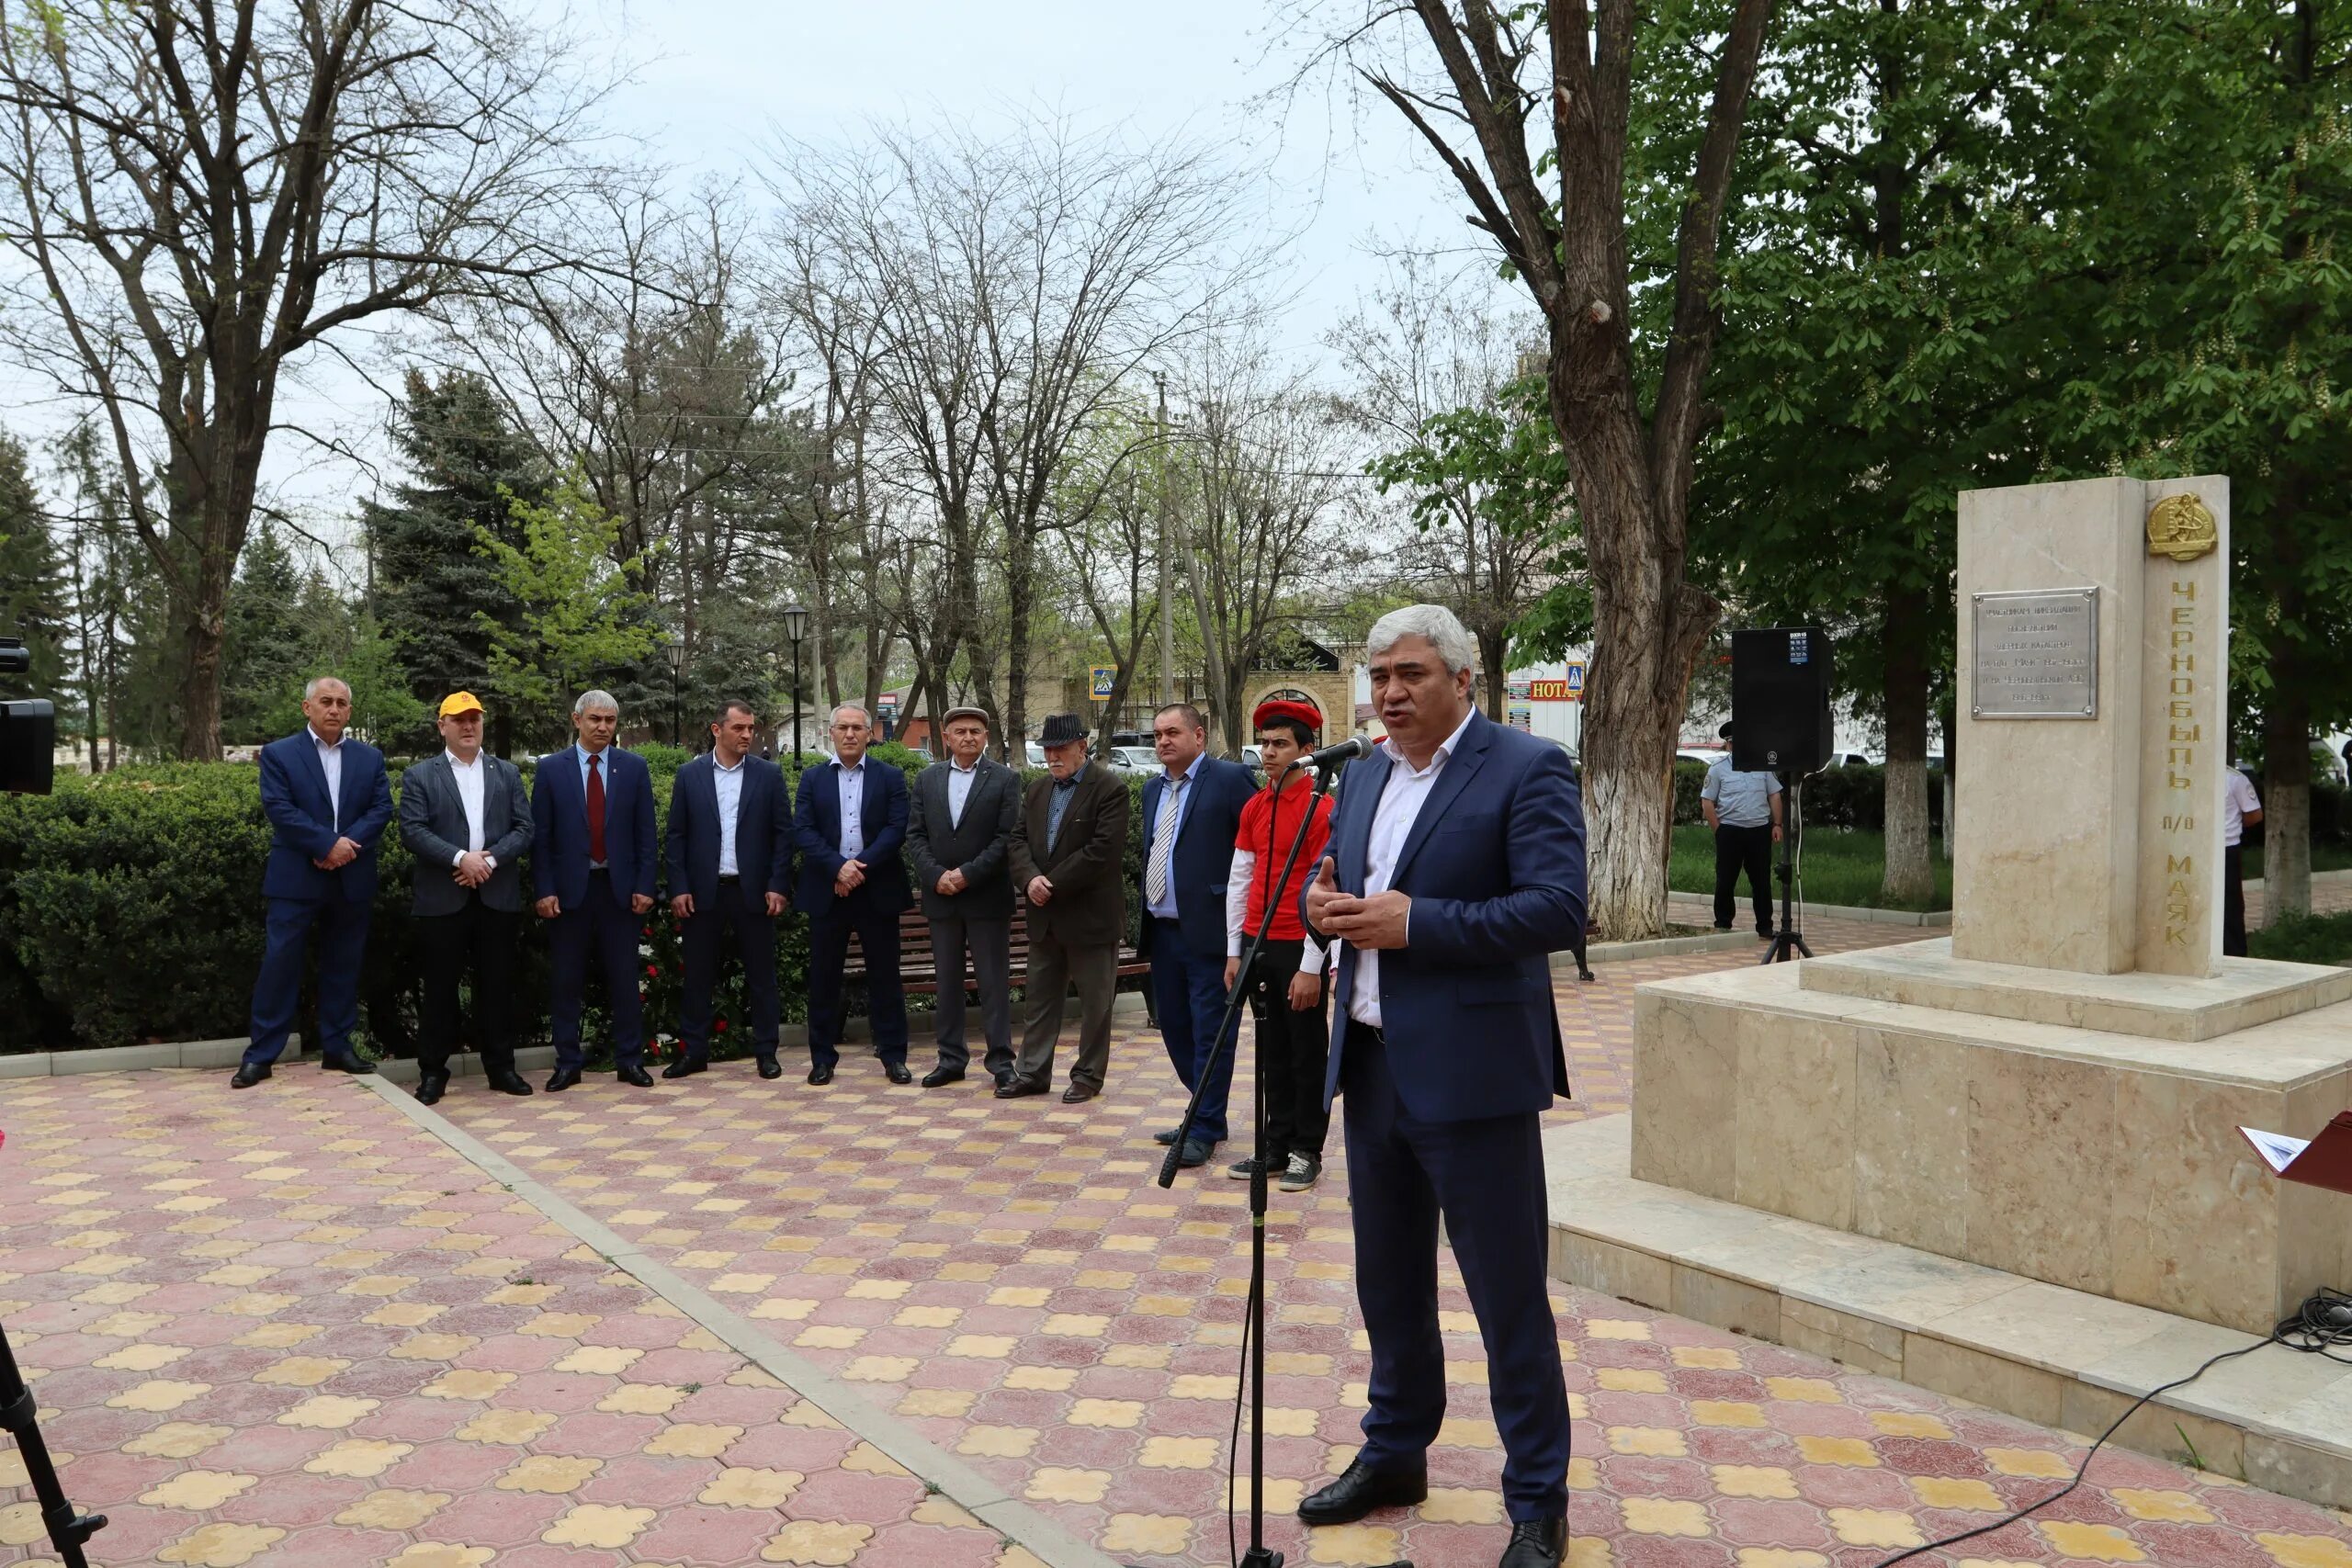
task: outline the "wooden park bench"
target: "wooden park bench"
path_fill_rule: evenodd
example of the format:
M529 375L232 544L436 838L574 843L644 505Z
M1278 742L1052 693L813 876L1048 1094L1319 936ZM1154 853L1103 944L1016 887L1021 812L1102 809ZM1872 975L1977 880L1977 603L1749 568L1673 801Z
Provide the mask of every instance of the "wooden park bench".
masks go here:
M900 968L904 991L910 995L936 994L941 984L933 957L929 923L918 906L902 912L899 929ZM1027 900L1016 899L1010 932L1012 984L1025 986L1028 968ZM1132 947L1123 943L1118 955L1117 976L1122 978L1148 975L1151 966ZM855 936L852 936L852 951L844 968L844 979L854 982L865 980L866 968L864 954ZM967 992L977 988L967 971L964 985ZM1148 1007L1150 993L1146 990Z

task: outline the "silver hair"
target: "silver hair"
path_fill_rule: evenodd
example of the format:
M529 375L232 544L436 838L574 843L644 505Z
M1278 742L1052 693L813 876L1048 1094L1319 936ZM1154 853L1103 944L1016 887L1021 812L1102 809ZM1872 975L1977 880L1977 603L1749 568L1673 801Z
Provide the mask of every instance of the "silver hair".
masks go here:
M837 722L843 712L856 712L866 723L870 728L873 721L871 714L862 704L845 703L835 706L829 715L829 723Z
M594 709L612 709L617 716L617 701L611 694L600 689L593 689L583 693L577 698L571 711L575 717Z
M311 678L305 684L302 699L307 702L314 698L321 685L331 682L344 687L346 696L350 694L348 683L339 677L328 673Z
M1374 657L1391 649L1406 637L1420 637L1431 644L1450 674L1475 668L1478 658L1475 639L1453 612L1437 604L1415 604L1390 612L1375 621L1366 638L1366 657Z

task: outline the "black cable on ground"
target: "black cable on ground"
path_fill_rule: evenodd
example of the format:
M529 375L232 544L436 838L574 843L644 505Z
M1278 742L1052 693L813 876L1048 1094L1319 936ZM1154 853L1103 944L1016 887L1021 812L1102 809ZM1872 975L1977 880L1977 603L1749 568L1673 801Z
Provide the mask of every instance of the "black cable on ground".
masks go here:
M2080 1485L2095 1455L2133 1415L2159 1395L2197 1381L2214 1366L2276 1344L2352 1366L2352 1354L2336 1354L2338 1350L2352 1352L2352 1294L2324 1287L2303 1303L2298 1312L2275 1325L2269 1336L2256 1343L2213 1356L2188 1375L2162 1385L2139 1397L2093 1442L2071 1480L2056 1491L1993 1522L1908 1549L1876 1564L1874 1568L1887 1568L1920 1555L2000 1530L2067 1496Z

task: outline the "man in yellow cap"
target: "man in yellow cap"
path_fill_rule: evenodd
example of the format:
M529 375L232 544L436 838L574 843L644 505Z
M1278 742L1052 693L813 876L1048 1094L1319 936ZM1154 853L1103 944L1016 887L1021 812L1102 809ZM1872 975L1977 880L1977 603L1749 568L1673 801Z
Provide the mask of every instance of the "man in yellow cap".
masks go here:
M414 857L413 906L424 984L417 1099L434 1104L447 1089L450 1056L460 1031L459 983L470 964L473 982L469 1033L492 1089L526 1096L532 1088L515 1072L509 1021L513 952L522 908L521 863L534 834L529 799L515 765L482 750L483 709L472 694L460 691L441 702L436 723L447 750L407 769L401 780L399 810L401 838Z

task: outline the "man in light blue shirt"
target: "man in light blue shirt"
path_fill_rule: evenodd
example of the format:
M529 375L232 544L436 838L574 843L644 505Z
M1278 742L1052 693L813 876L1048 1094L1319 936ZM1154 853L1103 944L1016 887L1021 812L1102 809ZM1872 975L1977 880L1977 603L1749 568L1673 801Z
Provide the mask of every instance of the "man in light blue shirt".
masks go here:
M896 765L867 761L872 722L863 706L843 704L831 716L834 760L807 768L799 778L793 834L801 864L793 902L809 918L808 1026L811 1064L808 1082L818 1087L831 1083L838 1059L845 962L850 937L855 934L864 958L875 1041L888 1080L900 1086L913 1081L906 1062L908 1026L900 973L899 917L913 901L902 852L910 816L906 776Z
M1716 872L1713 916L1714 930L1732 930L1737 881L1744 871L1748 880L1758 939L1770 940L1773 934L1770 881L1771 846L1782 838L1781 784L1772 773L1736 771L1727 753L1711 764L1702 789L1702 812L1716 840ZM1725 739L1732 738L1732 725L1726 722L1718 733Z

